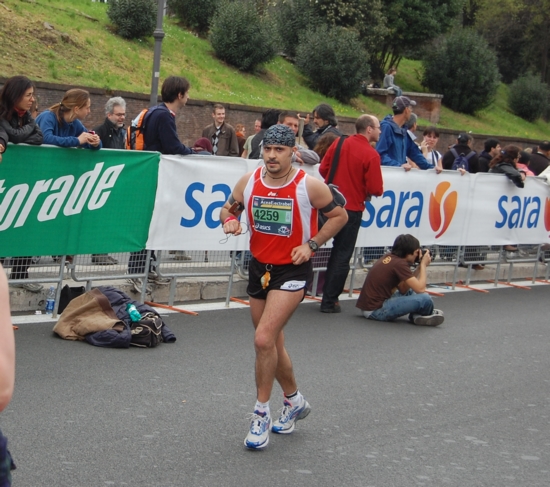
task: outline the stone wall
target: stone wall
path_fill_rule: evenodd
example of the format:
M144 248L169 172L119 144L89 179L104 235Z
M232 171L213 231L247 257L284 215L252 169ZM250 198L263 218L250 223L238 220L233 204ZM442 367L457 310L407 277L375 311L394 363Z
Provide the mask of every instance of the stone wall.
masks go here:
M417 104L414 108L414 113L420 117L429 120L432 124L437 124L440 119L441 106L443 95L427 93L403 92L403 95L408 97L416 102ZM371 97L391 108L395 95L393 92L386 89L371 88L367 88L367 96Z
M109 98L115 96L121 96L127 101L127 126L138 113L149 105L149 95L122 91L112 91L96 88L82 87L90 92L91 98L91 113L84 122L87 129L92 129L104 121L104 105ZM212 105L215 101L196 100L190 99L185 107L178 115L176 120L178 132L183 143L190 145L201 136L203 128L212 123ZM233 125L240 123L244 124L248 135L253 133L254 123L266 108L225 103L227 122ZM39 110L43 111L52 105L61 101L66 90L76 86L40 82L36 82L36 91L39 98ZM483 150L483 142L486 138L495 137L499 139L502 145L513 143L523 148L535 146L540 142L518 137L502 137L484 134L471 134L474 138L474 149L478 151ZM448 146L455 143L459 131L440 129L440 140L437 148L441 152L445 152ZM350 134L355 133L355 118L345 117L338 117L340 129L345 133ZM418 103L415 112L425 118L421 111L422 106L418 95L426 96L427 94L409 94ZM423 127L418 127L417 135L421 140ZM0 78L0 85L6 80ZM388 114L391 114L391 108L388 108ZM442 95L429 95L437 97Z

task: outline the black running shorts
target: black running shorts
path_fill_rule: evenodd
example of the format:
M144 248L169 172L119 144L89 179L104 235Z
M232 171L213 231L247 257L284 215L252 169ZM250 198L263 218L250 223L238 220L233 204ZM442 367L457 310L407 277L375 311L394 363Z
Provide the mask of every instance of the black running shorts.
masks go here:
M313 268L311 260L299 265L290 264L282 265L268 265L261 263L254 258L251 259L249 269L249 283L247 289L248 296L258 299L266 299L269 291L274 290L282 290L292 292L302 291L305 296L308 285L313 281ZM270 279L267 287L263 290L262 283L262 278L269 268Z

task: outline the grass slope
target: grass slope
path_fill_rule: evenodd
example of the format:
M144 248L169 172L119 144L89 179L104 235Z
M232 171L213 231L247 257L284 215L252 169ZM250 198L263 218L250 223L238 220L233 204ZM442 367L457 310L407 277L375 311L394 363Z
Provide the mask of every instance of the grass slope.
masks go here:
M20 73L36 80L148 93L150 89L154 38L132 41L127 41L114 35L106 11L106 4L82 0L0 0L0 35L2 39L2 61L0 65L0 76L9 77ZM185 76L191 81L191 98L267 107L275 107L308 111L318 103L325 102L333 106L338 115L354 117L365 112L382 117L390 112L384 105L362 96L355 100L351 106L323 96L311 90L306 80L291 63L279 57L266 65L264 70L258 75L245 74L217 60L208 42L182 29L175 19L166 18L164 24L165 36L162 49L161 80L170 74ZM443 108L439 127L479 133L525 137L537 139L548 138L550 125L541 121L531 124L509 113L506 107L507 87L502 85L494 104L474 117L462 115ZM400 66L396 81L405 91L425 91L419 83L421 63L404 59ZM45 22L54 27L53 31L45 28Z

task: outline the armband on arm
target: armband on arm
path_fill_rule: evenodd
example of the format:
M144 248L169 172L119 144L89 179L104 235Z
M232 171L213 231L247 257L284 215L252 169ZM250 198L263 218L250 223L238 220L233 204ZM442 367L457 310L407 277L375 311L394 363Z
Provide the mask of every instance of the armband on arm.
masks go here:
M228 210L230 214L237 216L241 214L244 209L245 209L243 204L242 203L235 200L232 193L231 193L228 199L228 203L230 204L230 208Z
M344 207L346 203L346 199L342 193L338 189L338 187L332 184L328 185L334 199L327 205L324 208L318 209L324 214L328 213L337 207Z

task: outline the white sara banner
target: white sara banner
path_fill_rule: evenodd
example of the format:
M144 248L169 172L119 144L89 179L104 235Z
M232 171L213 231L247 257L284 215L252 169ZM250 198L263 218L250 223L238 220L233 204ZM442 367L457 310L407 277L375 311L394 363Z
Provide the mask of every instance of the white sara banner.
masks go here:
M461 175L455 171L445 171L440 174L430 171L413 170L406 172L399 168L383 168L384 195L367 203L356 246L390 246L398 234L407 233L415 235L422 244L465 245L537 244L550 242L550 188L542 179L527 177L525 188L519 189L503 175L482 173ZM236 158L197 156L161 156L157 192L147 245L147 249L164 250L242 250L248 248L248 234L229 238L223 233L219 219L219 212L239 178L256 167L261 161ZM307 172L320 178L316 166L301 166Z

